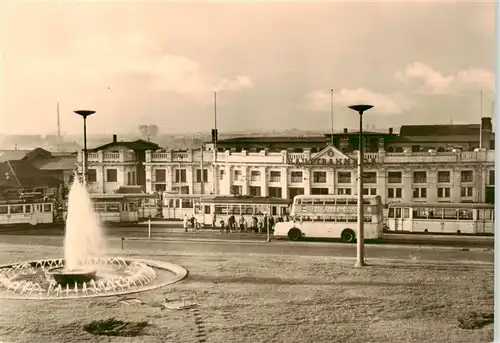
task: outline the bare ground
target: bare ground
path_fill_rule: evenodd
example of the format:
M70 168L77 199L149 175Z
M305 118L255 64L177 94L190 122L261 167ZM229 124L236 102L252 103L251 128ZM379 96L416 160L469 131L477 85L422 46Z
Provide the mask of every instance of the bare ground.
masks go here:
M489 265L423 265L411 260L404 263L373 261L371 266L360 270L352 268L352 262L328 257L223 254L185 251L182 255L169 255L160 251L147 254L131 250L130 256L163 260L182 265L190 271L188 278L180 283L150 292L121 297L111 297L72 301L34 301L0 300L0 341L33 343L40 342L152 342L192 343L214 342L260 343L291 342L408 342L492 342L491 314L493 310L493 267ZM112 318L133 324L146 321L148 325L134 337L99 335L85 331L84 326L100 320L105 321ZM0 244L0 263L60 256L61 249L17 245L13 246ZM169 305L192 304L193 308L181 310L166 309L163 305L167 300ZM130 301L137 298L141 303Z

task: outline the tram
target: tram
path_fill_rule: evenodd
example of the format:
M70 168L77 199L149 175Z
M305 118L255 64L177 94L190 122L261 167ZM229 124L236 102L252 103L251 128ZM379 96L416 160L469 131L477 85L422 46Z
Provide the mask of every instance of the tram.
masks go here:
M484 235L493 235L494 231L494 205L481 203L439 203L435 204L423 203L396 203L388 205L387 232L393 232L459 234Z

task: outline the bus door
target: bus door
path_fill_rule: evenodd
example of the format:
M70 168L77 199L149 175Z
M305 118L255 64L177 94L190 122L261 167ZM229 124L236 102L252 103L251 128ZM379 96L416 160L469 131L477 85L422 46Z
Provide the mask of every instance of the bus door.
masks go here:
M493 232L493 226L492 217L493 213L491 213L495 210L489 209L476 209L477 212L475 224L475 233L480 234L488 234Z
M395 207L394 210L394 230L397 231L410 231L412 230L411 226L410 215L410 210L409 208L405 208Z

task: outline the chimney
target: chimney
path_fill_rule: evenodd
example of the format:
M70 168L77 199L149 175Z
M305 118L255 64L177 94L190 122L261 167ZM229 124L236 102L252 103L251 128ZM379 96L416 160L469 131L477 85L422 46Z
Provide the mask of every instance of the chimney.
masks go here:
M348 129L346 128L344 128L343 131L344 134L347 134L348 133Z
M492 121L491 117L485 117L481 118L481 126L480 128L481 132L480 136L481 142L481 147L490 150L494 147L491 146L492 134Z
M393 128L389 128L389 135L392 135L393 133Z
M113 136L113 143L116 143L117 141L117 136L115 133Z

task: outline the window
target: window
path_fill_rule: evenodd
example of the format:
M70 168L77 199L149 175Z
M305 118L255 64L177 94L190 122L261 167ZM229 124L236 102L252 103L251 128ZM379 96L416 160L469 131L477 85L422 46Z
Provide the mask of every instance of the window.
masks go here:
M438 171L437 174L438 183L449 183L451 178L450 171Z
M252 170L251 173L251 181L260 181L261 177L261 175L260 171L254 170Z
M416 198L426 198L427 196L427 188L414 188L413 191L413 197Z
M456 209L452 209L446 208L444 209L443 210L443 219L450 220L456 220L457 218L457 211Z
M377 189L375 188L364 188L363 190L363 194L366 195L376 195L377 193Z
M186 169L176 169L175 171L175 175L174 182L177 183L186 182L187 178L186 175Z
M413 218L416 219L427 219L428 217L428 210L424 208L414 208L413 211Z
M31 213L32 211L32 205L25 205L25 213Z
M464 197L472 197L473 195L473 187L461 187L461 196Z
M328 188L318 188L313 187L312 189L311 187L311 195L329 195Z
M8 206L0 206L0 214L7 214L8 212Z
M165 192L166 190L166 184L156 184L155 187L155 191L160 192Z
M437 190L437 197L440 198L449 198L450 196L450 188L448 187L439 187Z
M426 171L416 171L414 172L413 173L413 183L426 183L427 181L427 175Z
M231 195L242 195L242 186L236 185L232 185L231 188Z
M377 172L364 172L363 175L363 182L367 184L372 184L377 182L376 180L377 176Z
M299 183L303 181L303 175L301 171L292 171L291 174L291 182Z
M327 179L327 177L326 172L322 171L317 171L319 172L313 172L313 182L316 183L326 183Z
M131 177L131 183L132 185L136 185L137 181L136 180L136 173L137 172L133 171Z
M461 182L473 182L473 171L471 170L464 170L466 171L461 171Z
M261 187L257 186L250 186L249 189L250 195L253 196L261 196Z
M198 182L198 183L202 181L202 171L201 169L197 169L196 172L196 182ZM203 169L203 182L208 182L208 171L207 169Z
M280 198L282 198L282 188L280 187L268 187L268 193L269 197Z
M460 220L472 220L473 218L473 214L472 209L460 209L458 212L459 221Z
M10 208L10 213L12 214L16 214L23 213L23 205L11 205Z
M117 182L117 169L107 169L106 172L107 178L107 182Z
M402 188L388 188L388 198L402 198Z
M394 184L398 184L402 183L402 172L388 172L388 183Z
M240 170L235 170L234 173L234 180L237 181L242 179L242 171Z
M495 170L489 170L489 176L488 185L493 186L495 185Z
M52 204L44 204L43 207L43 212L52 212Z
M224 179L225 171L226 170L220 170L219 173L219 179L222 180Z
M442 219L443 217L443 209L439 208L435 208L433 209L429 209L428 213L428 217L431 219Z
M280 180L281 172L279 171L271 171L270 174L270 182L280 182Z
M352 189L350 188L338 188L337 190L337 194L340 195L351 195L352 193Z
M97 182L97 170L95 169L88 169L87 172L87 181L90 182Z
M166 182L166 170L164 169L156 169L155 172L155 182Z
M351 172L338 172L338 183L351 183Z

